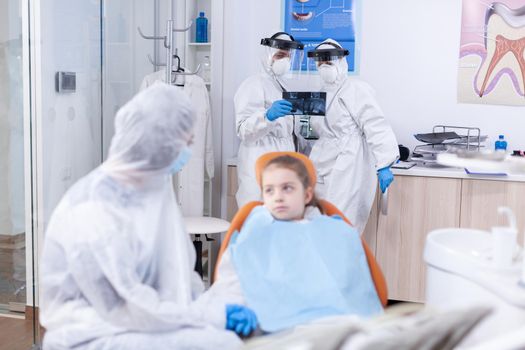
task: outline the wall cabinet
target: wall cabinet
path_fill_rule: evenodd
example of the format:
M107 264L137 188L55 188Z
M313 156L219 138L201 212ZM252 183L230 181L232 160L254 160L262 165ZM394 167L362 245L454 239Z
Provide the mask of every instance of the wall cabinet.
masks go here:
M376 257L386 277L390 299L424 302L426 270L422 255L427 234L434 229L449 227L458 227L460 222L461 192L461 179L403 176L396 176L395 180L389 189L388 204L388 214L383 216L380 212L377 218Z
M520 243L523 243L522 231L525 227L525 217L518 214L525 211L525 182L499 181L443 177L402 175L398 174L389 189L387 215L381 214L379 208L379 191L376 191L376 198L363 236L372 250L385 275L388 286L390 299L404 301L425 302L426 265L423 260L423 252L427 234L434 229L452 227L473 228L487 230L496 225L508 225L504 218L497 214L497 206L509 206L517 216ZM231 219L237 210L235 198L237 188L236 166L228 166L228 218Z
M389 290L389 299L416 302L425 302L426 265L423 260L424 247L427 234L434 229L450 227L472 228L490 231L492 226L508 224L505 218L497 214L498 206L506 206L511 208L517 216L520 243L523 243L522 231L525 227L525 218L518 214L525 211L525 182L483 180L475 179L396 175L395 180L390 189L388 204L388 215L377 214L377 219L372 212L369 222L377 220L376 242L376 257L385 275Z
M379 188L376 188L376 194L375 199L372 207L369 219L362 234L362 236L367 243L372 252L376 253L377 241L378 215L379 215Z
M461 214L460 226L466 228L472 228L486 230L490 230L492 226L509 224L504 216L498 215L497 210L498 206L506 206L512 209L516 216L518 228L518 238L521 244L523 244L523 231L525 228L525 216L521 214L525 212L525 183L521 182L499 181L467 180L463 180Z

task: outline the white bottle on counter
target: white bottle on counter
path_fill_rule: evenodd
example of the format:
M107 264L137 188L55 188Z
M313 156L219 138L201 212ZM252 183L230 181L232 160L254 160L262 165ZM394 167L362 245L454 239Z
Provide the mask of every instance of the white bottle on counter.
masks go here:
M496 227L492 227L493 251L492 257L494 266L498 268L510 268L512 265L517 242L517 234L516 219L514 214L510 208L506 207L498 207L498 213L507 215L509 226L505 227L500 226Z

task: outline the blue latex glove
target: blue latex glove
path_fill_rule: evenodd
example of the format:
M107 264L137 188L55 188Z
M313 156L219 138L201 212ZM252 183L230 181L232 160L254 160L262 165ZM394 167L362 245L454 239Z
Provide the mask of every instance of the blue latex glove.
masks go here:
M274 102L273 102L272 106L266 111L266 118L271 121L274 121L279 118L287 115L291 113L292 109L292 103L286 100L278 100Z
M393 181L394 180L394 176L390 169L390 167L386 167L381 169L377 173L381 191L382 191L383 194L389 186Z
M257 328L258 322L255 313L250 309L244 306L240 305L232 304L228 304L226 307L226 329L230 330L235 331L238 335L247 336L253 332Z

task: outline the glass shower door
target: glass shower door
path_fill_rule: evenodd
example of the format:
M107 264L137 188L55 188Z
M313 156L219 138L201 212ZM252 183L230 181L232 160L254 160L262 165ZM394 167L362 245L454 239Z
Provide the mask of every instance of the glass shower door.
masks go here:
M24 169L24 135L22 51L22 23L20 13L20 1L0 1L0 313L15 315L24 315L26 302L26 247Z
M155 67L148 61L148 54L155 58L155 43L141 38L137 30L138 26L146 33L155 33L159 20L171 11L171 0L38 0L38 9L34 18L37 45L36 92L38 102L36 106L37 162L36 184L38 212L37 216L38 250L42 248L45 230L54 209L66 191L79 179L98 166L105 159L114 130L113 125L116 111L139 91L143 78L154 71ZM74 86L61 85L57 76L75 80ZM41 332L37 337L41 343Z
M37 249L36 256L39 261L44 243L45 231L52 213L63 196L72 185L99 165L102 161L102 33L101 0L40 0L31 2L35 6L31 23L36 37L34 41L35 65L33 78L35 98L35 151L32 156L36 159L35 191L37 214L36 212ZM37 337L39 344L44 332L39 332ZM35 302L36 307L40 306L38 297ZM37 296L39 286L37 277L36 284Z
M32 115L31 102L29 30L28 25L29 0L0 0L0 348L14 350L30 348L37 338L37 315L35 307L35 294L33 272L35 264L34 244L35 233L33 224L33 193L32 189L33 169L31 158L32 138L32 128L31 121Z
M139 34L138 28L148 35L164 35L165 18L171 11L171 0L113 0L104 2L103 7L103 103L103 141L104 157L107 156L110 141L114 133L114 117L119 108L133 97L140 90L144 77L158 69L149 60L148 56L153 60L158 60L157 56L165 51L159 48L163 45L162 41L155 41L143 39ZM160 60L166 60L163 55Z

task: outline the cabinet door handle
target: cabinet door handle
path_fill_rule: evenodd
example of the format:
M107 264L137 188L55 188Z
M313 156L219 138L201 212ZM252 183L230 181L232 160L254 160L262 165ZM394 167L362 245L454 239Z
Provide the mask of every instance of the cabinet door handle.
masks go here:
M381 193L380 202L380 210L381 214L386 216L388 213L388 189L386 189L384 193Z

